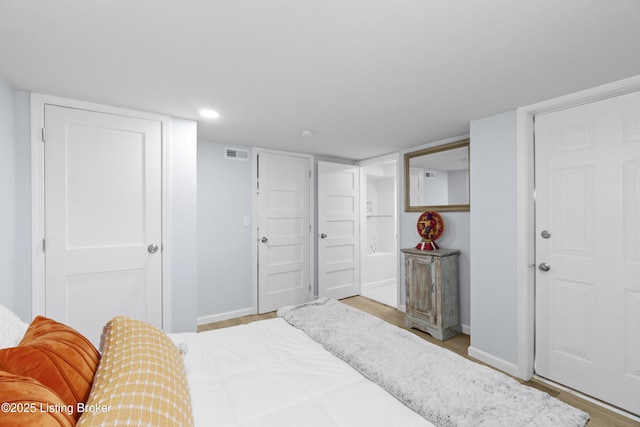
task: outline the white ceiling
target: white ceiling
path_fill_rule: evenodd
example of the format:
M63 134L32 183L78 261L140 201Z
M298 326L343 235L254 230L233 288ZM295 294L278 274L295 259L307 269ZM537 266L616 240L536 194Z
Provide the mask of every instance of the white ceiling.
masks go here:
M554 97L640 74L640 0L181 0L0 0L0 76L19 89L198 120L199 139L356 159L365 159L469 132L469 121ZM196 110L205 106L217 109L223 117L212 123L200 119ZM312 136L301 137L302 130L311 130Z

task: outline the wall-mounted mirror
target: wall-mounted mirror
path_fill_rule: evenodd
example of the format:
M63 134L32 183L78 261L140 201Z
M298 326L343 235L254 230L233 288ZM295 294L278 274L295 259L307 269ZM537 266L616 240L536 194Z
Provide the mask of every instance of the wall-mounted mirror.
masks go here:
M405 212L422 212L427 210L446 211L469 211L469 139L404 154L405 192Z

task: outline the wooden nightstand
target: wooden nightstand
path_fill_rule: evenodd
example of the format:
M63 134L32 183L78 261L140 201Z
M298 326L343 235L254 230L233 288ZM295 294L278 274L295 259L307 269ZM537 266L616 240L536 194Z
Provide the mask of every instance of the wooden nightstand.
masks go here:
M401 250L405 255L406 314L403 322L405 326L419 329L442 341L460 333L461 329L459 318L458 293L458 250L442 249L427 251L410 248Z

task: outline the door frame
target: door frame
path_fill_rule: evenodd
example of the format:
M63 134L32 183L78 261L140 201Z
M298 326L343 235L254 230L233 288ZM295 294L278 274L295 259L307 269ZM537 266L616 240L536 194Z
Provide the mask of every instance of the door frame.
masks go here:
M258 155L261 153L270 153L289 156L308 158L310 169L309 192L309 210L310 216L309 220L310 228L309 251L309 279L310 281L309 300L312 300L317 293L316 289L315 260L315 248L317 243L316 232L315 192L316 184L315 164L313 155L282 151L263 148L254 148L252 155L252 176L253 180L252 213L252 218L253 224L251 232L253 245L251 246L252 256L252 314L258 313L258 262L259 240L257 227L259 223L258 212Z
M171 264L172 246L170 241L171 231L171 193L169 183L170 164L169 160L170 144L170 117L156 114L76 100L35 93L31 93L30 113L31 129L31 260L32 306L32 316L45 314L45 260L43 247L45 235L44 174L44 144L43 140L44 112L46 104L130 117L157 121L161 122L161 165L162 175L161 179L162 251L162 327L165 331L172 323L171 314Z
M516 109L516 185L517 195L516 202L517 292L517 372L511 372L523 380L529 380L535 373L535 264L535 186L534 163L534 120L536 115L556 110L568 108L640 90L640 75L633 77Z
M395 246L396 256L396 309L404 311L405 307L401 305L402 287L400 283L400 275L402 266L404 262L403 254L400 251L399 225L401 210L399 199L401 193L400 172L400 153L395 153L358 162L356 164L360 169L360 222L361 226L360 235L360 266L363 265L366 254L364 250L366 245L366 236L363 237L362 224L366 223L366 206L363 210L363 207L366 203L366 182L363 168L369 166L387 163L395 161L395 213L395 221L394 221L396 236ZM362 283L360 283L361 288L362 290Z

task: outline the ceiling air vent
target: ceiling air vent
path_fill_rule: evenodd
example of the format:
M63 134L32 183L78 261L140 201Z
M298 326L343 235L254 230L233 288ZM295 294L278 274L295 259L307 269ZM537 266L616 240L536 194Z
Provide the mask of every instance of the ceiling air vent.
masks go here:
M249 157L248 153L248 150L247 150L232 148L225 147L225 159L243 160L247 161Z

